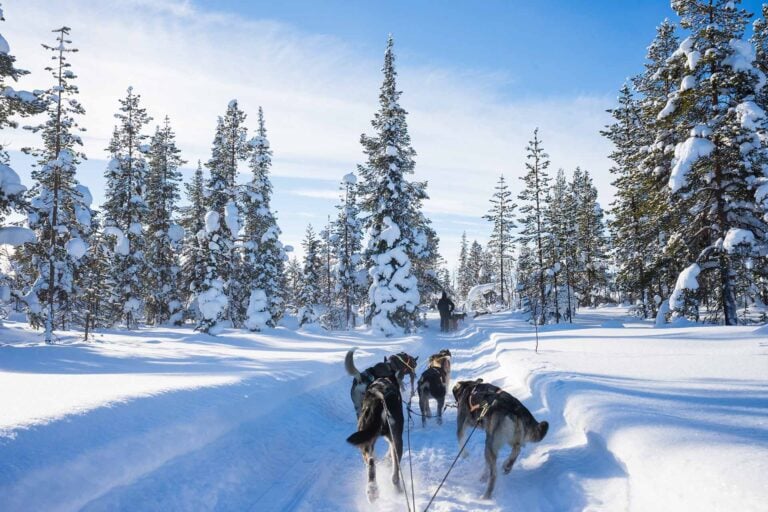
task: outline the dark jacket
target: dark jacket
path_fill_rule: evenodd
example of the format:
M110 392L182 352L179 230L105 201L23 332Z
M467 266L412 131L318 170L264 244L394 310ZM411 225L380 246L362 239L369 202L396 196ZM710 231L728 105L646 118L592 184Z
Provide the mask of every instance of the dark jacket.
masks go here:
M455 308L454 304L451 300L446 297L442 297L437 304L438 311L442 314L448 314L452 313Z

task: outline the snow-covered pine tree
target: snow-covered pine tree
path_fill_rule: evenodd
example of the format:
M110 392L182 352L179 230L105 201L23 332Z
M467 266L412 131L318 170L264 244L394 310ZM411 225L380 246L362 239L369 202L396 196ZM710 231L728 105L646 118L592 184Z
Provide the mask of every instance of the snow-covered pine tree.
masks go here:
M752 41L755 47L756 54L755 59L755 65L764 75L768 77L768 4L764 3L762 7L762 17L757 19L753 25L753 34ZM768 253L762 257L755 258L756 263L753 267L755 272L758 276L758 280L755 284L759 295L759 299L763 305L768 304ZM764 212L763 218L768 222L768 175L754 184L756 188L755 196L759 206L761 206ZM764 111L768 110L768 80L766 80L757 96L757 103Z
M384 78L379 97L379 109L372 120L375 136L361 135L361 143L368 162L359 166L361 201L361 207L368 214L365 223L369 239L366 255L371 283L369 290L370 313L368 319L375 331L389 336L413 330L420 320L418 308L420 301L417 279L413 267L413 259L428 257L428 242L420 209L426 194L422 184L408 182L406 176L413 173L415 152L411 146L406 120L406 112L398 103L401 92L397 90L393 40L390 35L387 45L383 70Z
M35 240L34 232L24 227L6 225L6 216L13 212L22 213L26 207L24 196L26 189L16 172L8 165L8 156L4 149L0 139L0 244L16 247ZM39 100L34 94L24 91L15 91L10 84L29 72L15 67L15 58L11 53L7 41L0 35L0 118L0 130L9 127L14 128L18 125L13 116L27 116L40 108ZM14 292L13 277L0 270L0 307L4 312ZM0 20L2 20L2 10L0 6ZM4 316L0 314L0 325Z
M20 77L29 74L29 71L15 67L16 58L11 54L8 42L0 34L0 130L7 128L17 128L16 116L24 117L42 111L45 105L39 96L39 91L32 92L21 90L15 90L12 84L18 81ZM8 164L8 156L3 145L4 141L0 140L0 163ZM1 3L0 5L0 21L4 21Z
M463 231L461 239L460 246L459 263L457 273L457 291L459 296L462 300L466 299L467 294L472 285L472 280L470 275L468 263L469 255L469 245L467 240L466 231Z
M236 179L239 163L248 157L249 149L246 139L245 115L239 108L236 100L231 100L224 117L219 118L212 149L212 156L207 165L210 175L205 192L207 206L205 238L202 243L206 264L206 274L197 298L197 304L201 315L196 329L215 335L226 325L244 317L245 313L238 305L244 304L241 286L233 285L238 265L237 256L234 251L236 239L240 230L240 216L237 204L237 192Z
M738 6L739 2L720 0L675 0L672 5L681 18L681 26L690 33L673 56L686 63L688 73L681 82L677 101L670 106L672 120L688 132L688 138L677 145L669 182L675 210L696 212L677 232L697 256L694 264L699 267L698 283L707 282L701 289L710 291L726 325L737 325L735 286L738 271L747 275L740 278L750 280L749 265L742 265L740 260L764 253L768 228L756 194L760 182L765 179L766 152L765 137L766 114L756 102L764 76L754 65L755 49L742 37L750 15Z
M113 323L109 298L104 292L109 275L110 267L110 260L113 251L112 246L101 228L101 221L99 213L94 210L92 220L92 231L89 241L89 250L82 259L80 292L78 298L80 310L82 314L85 341L89 340L89 336L96 328L107 326Z
M249 163L252 173L252 178L250 182L242 186L242 205L244 225L243 242L243 263L241 268L242 282L245 288L251 292L258 289L265 294L265 310L258 310L258 321L255 316L250 328L259 329L266 325L274 327L283 315L285 308L285 295L284 266L287 258L283 245L279 239L281 232L271 208L272 185L269 177L272 156L263 114L263 110L259 106L257 134L249 142L251 151ZM247 308L251 311L257 311L255 306ZM257 297L261 299L261 294L257 293Z
M331 309L335 298L335 279L333 271L335 264L335 252L333 238L334 227L329 215L326 224L319 234L320 247L319 252L322 263L319 281L321 293L321 302L325 308L326 314L331 313ZM331 319L327 319L331 324L335 323ZM324 322L327 326L329 322Z
M310 223L307 228L305 238L302 242L304 253L304 259L300 289L298 297L298 309L299 325L309 324L318 322L323 312L322 301L322 291L320 285L320 276L323 264L320 253L320 243Z
M287 299L286 304L286 310L293 314L297 314L299 310L298 299L301 289L303 272L301 264L296 256L289 259L284 271L285 279L285 295Z
M498 270L498 275L500 286L500 295L501 303L506 305L510 299L509 290L505 291L508 278L511 273L510 264L512 258L513 238L513 230L516 226L514 220L516 205L512 199L512 194L502 173L495 187L496 191L490 200L491 207L488 213L483 218L491 222L493 226L489 242L487 247L493 254L495 265Z
M336 249L336 263L333 270L335 283L335 294L342 308L344 316L344 327L348 329L356 326L356 310L358 305L363 298L366 281L366 277L362 268L362 223L359 217L360 212L357 202L357 179L354 173L350 173L344 176L341 186L342 193L341 202L337 207L338 212L337 221L333 224L334 230L332 241Z
M525 185L517 197L523 202L519 212L522 214L520 235L516 239L524 245L532 244L535 257L535 264L531 268L536 280L539 297L538 303L542 309L533 313L541 317L538 322L543 322L547 307L547 282L544 253L544 240L548 235L544 215L546 207L546 199L549 192L549 176L547 170L550 164L549 156L545 153L538 135L538 127L527 147L526 165L527 173L520 178Z
M574 195L576 208L574 218L576 225L576 237L578 249L578 254L575 269L575 286L579 293L580 304L592 307L597 305L601 290L605 290L608 281L607 272L607 242L603 212L597 200L597 190L588 171L576 168L570 188L570 193Z
M676 123L673 116L668 118L665 109L670 99L677 94L679 85L686 74L686 64L679 59L670 59L680 45L673 24L665 20L657 29L656 37L648 49L645 71L633 80L635 88L640 95L639 102L648 147L639 147L643 157L638 170L639 186L643 191L643 214L645 222L638 228L638 234L646 243L638 243L638 249L643 248L648 260L645 271L649 297L653 293L653 300L649 301L652 314L656 314L656 306L670 294L678 273L683 269L683 262L688 261L687 248L681 251L682 244L670 243L677 226L687 222L686 217L691 214L670 208L670 191L667 185L671 173L674 148L687 137L687 132Z
M105 176L107 183L106 200L103 206L105 233L115 238L115 251L112 258L111 281L112 300L115 308L115 318L122 318L129 329L136 328L142 315L146 272L144 224L146 220L147 206L145 201L147 170L146 153L149 148L145 142L148 136L141 132L151 118L140 105L140 95L134 93L133 88L129 87L125 98L119 100L120 108L115 117L119 123L115 128L108 150L111 157Z
M181 296L179 292L180 278L179 254L185 233L183 227L175 223L181 178L179 167L186 162L179 157L180 151L176 145L174 133L167 115L162 128L158 126L152 138L148 155L149 170L147 180L146 202L148 209L146 218L147 230L146 246L147 274L146 312L148 321L156 326L168 323L180 325L183 320Z
M191 182L184 184L187 204L180 208L180 223L185 233L185 238L182 246L181 265L181 293L185 305L186 317L192 319L197 323L200 319L197 304L197 295L201 292L206 273L205 255L203 249L202 242L205 238L205 217L207 212L204 193L204 175L201 163L199 161Z
M473 240L469 250L467 262L467 294L472 287L481 284L492 283L492 273L490 265L486 270L486 260L483 247L477 240Z
M652 305L647 266L651 256L647 253L651 248L651 241L648 236L661 227L655 222L649 222L650 192L647 181L638 167L643 155L642 149L648 146L649 133L646 125L643 121L641 108L628 85L624 84L619 94L617 107L608 111L615 120L602 134L614 143L614 150L609 157L616 163L610 170L616 177L613 184L616 188L616 196L612 210L613 220L610 225L615 247L615 256L619 265L617 284L632 304L636 304L640 313L646 318L652 314Z
M82 144L78 131L76 116L84 115L84 109L76 98L79 89L71 82L76 78L66 56L78 50L70 47L69 27L62 27L54 31L57 35L55 46L42 45L45 49L52 52L54 65L45 68L52 73L54 83L40 96L46 107L47 121L28 128L35 132L41 132L43 146L33 149L25 148L25 152L34 156L38 161L31 175L35 183L30 194L29 226L37 233L37 242L24 246L24 251L29 251L33 263L36 267L36 280L28 299L30 323L45 326L45 343L51 343L54 328L66 328L73 319L78 291L77 274L82 258L88 250L88 239L91 229L91 196L87 188L79 184L76 178L76 167L84 156L78 149Z
M555 321L559 322L561 318L572 321L573 306L574 300L569 280L569 261L567 250L569 239L570 228L574 218L569 216L566 207L568 203L568 186L563 169L558 169L556 177L547 197L544 215L544 223L547 227L548 234L543 241L546 267L551 281L550 286L550 316L554 316Z

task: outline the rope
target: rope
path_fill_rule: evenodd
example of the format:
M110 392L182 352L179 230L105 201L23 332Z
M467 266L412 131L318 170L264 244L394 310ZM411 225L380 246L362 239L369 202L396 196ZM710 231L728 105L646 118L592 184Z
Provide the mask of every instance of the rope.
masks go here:
M406 491L405 482L399 458L397 461L397 467L401 483L403 481L403 491L408 511L411 512L411 504ZM393 431L392 426L390 420L390 414L386 404L386 400L382 400L384 407L385 415L389 430L391 436L393 436ZM397 456L396 449L395 451L395 456ZM412 512L416 512L415 510Z
M407 362L398 354L394 354L394 355L389 357L394 357L398 359L404 365L413 372L415 373L416 369L417 368L413 367Z
M411 497L413 504L413 511L416 512L415 493L414 483L413 476L412 459L412 455L410 439L410 429L412 421L411 414L412 411L409 403L407 406L408 414L407 433L408 455L409 467L411 486Z
M465 448L474 433L478 427L480 422L483 418L489 409L489 404L485 404L481 413L472 430L460 449L442 480L433 494L427 505L423 510L423 512L427 512L443 485L455 465Z

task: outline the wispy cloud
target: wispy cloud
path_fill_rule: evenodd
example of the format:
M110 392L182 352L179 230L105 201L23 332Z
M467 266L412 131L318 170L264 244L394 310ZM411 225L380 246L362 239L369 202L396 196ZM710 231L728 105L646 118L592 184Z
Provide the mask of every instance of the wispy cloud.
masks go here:
M217 116L222 114L229 100L236 97L252 117L259 105L264 106L270 139L275 154L273 172L279 176L302 176L336 181L363 160L358 137L370 129L370 119L377 106L382 54L369 55L336 37L306 33L272 20L247 19L202 9L190 1L156 0L105 2L94 0L60 0L53 9L50 0L12 0L5 2L7 22L1 27L20 65L34 72L23 81L28 88L45 86L48 77L40 70L48 63L39 43L50 40L52 28L65 24L72 27L72 39L81 52L71 58L86 109L86 152L90 158L104 158L119 99L132 84L157 122L167 113L171 118L186 160L207 159ZM608 118L604 112L613 98L580 97L543 100L508 99L498 92L501 84L522 79L509 69L490 74L412 66L403 58L397 63L403 106L408 109L412 141L418 154L416 178L429 181L430 200L424 205L428 212L465 216L469 222L484 214L496 179L503 171L516 193L525 162L525 146L535 127L539 127L555 169L560 166L570 170L579 164L595 172L604 205L612 194L607 162L608 144L597 134ZM445 240L454 239L462 226L445 219L434 224ZM297 189L287 191L296 196L336 199L336 191ZM3 136L13 147L36 141L20 133ZM104 189L98 174L84 179L95 190ZM283 207L280 220L290 225L293 212ZM284 229L287 238L295 245L302 234ZM456 250L444 246L444 253L451 259ZM330 211L315 214L323 220Z

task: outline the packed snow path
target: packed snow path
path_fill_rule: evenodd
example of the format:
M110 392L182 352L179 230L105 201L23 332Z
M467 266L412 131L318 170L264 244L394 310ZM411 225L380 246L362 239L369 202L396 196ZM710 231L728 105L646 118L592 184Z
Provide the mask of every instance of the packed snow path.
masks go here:
M343 441L356 427L342 360L348 347L361 346L355 360L360 369L390 353L404 349L424 360L441 348L451 348L454 358L452 381L483 376L520 398L538 418L550 421L550 434L539 444L527 445L510 475L500 475L493 500L481 501L484 432L477 432L469 444L470 456L457 463L431 510L514 510L527 511L628 510L761 510L768 495L762 482L768 468L768 329L711 327L656 329L624 317L620 308L583 312L575 326L547 326L540 331L540 354L533 353L533 328L511 313L478 318L457 334L439 335L434 322L423 335L397 340L377 339L365 333L337 334L280 329L257 335L232 331L215 338L178 328L106 333L98 343L84 344L63 336L60 347L40 347L39 336L12 324L0 331L0 432L0 502L3 510L328 510L405 510L404 496L392 491L384 441L379 442L378 479L382 497L375 507L365 502L363 467L358 451ZM456 454L455 409L448 409L442 427L431 420L425 429L414 415L411 440L417 508L422 510ZM408 483L407 452L402 465Z

